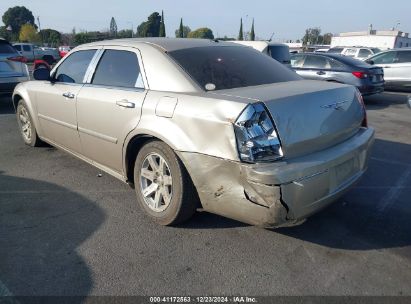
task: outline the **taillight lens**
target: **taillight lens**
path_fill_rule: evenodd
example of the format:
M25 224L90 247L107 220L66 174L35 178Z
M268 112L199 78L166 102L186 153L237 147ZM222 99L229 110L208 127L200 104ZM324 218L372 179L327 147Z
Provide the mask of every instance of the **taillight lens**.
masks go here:
M362 107L364 115L363 122L362 120L361 126L366 128L368 127L367 116L365 105L362 94L361 94L359 90L357 88L356 96L357 94L357 98Z
M236 137L237 145L241 161L252 163L272 161L277 160L283 157L283 153L278 135L273 122L263 103L256 103L254 104L249 104L244 110L237 120L234 125Z
M16 57L11 57L7 58L8 60L17 62L26 63L27 63L27 58L23 56L14 56Z
M363 79L368 78L369 74L368 74L364 72L356 71L351 73L356 77L360 79Z

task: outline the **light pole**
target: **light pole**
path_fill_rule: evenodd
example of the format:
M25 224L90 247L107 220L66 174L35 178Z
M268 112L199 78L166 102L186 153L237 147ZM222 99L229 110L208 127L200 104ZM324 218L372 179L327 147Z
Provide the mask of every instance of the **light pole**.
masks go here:
M133 32L134 28L134 26L133 22L129 21L127 21L127 24L131 24L131 38L135 37L134 36Z

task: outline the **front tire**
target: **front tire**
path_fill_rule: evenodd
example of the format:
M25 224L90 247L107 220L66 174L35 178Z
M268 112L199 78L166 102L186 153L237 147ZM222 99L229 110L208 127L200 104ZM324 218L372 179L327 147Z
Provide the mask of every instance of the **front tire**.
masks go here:
M42 146L42 142L38 136L31 116L27 106L25 102L21 99L18 104L16 111L17 118L20 131L25 144L34 147Z
M195 212L197 204L197 198L195 189L189 176L184 166L170 147L161 141L154 140L145 144L139 152L136 158L134 170L134 179L137 201L144 211L157 223L163 225L175 225L183 222L189 219Z

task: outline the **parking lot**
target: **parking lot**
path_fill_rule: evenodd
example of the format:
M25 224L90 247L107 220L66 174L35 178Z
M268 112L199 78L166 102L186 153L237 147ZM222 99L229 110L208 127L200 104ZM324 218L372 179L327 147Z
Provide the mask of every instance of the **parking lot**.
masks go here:
M335 204L309 219L302 226L272 230L261 229L206 213L198 213L189 223L176 227L162 227L150 221L137 207L134 191L114 178L83 162L54 148L30 148L24 145L20 137L12 106L8 98L1 98L0 104L0 294L29 295L278 295L411 295L411 110L406 105L406 94L386 93L366 99L369 124L376 129L376 139L368 172L360 183Z

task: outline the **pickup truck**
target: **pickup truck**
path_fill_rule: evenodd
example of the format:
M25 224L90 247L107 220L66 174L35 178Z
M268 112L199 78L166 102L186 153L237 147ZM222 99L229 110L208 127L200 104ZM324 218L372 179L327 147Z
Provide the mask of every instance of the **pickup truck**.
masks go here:
M53 48L48 48L35 46L34 44L26 43L16 43L12 45L22 56L26 57L29 62L32 62L39 59L46 61L50 65L54 63L60 59L60 56L58 50Z

